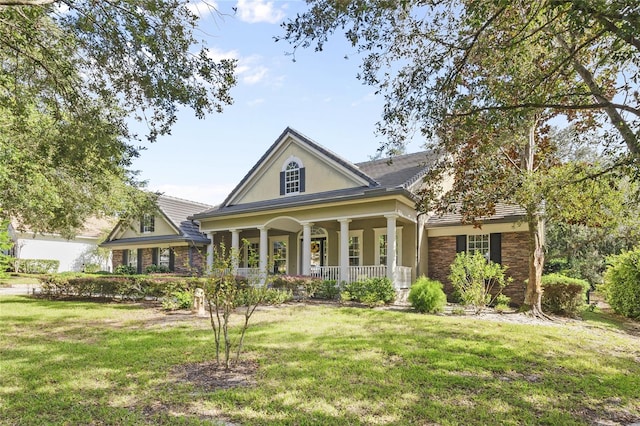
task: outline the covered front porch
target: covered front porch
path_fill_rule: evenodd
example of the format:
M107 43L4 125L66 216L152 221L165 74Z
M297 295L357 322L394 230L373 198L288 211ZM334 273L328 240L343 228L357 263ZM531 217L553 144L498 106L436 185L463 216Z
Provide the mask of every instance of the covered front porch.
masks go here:
M281 214L254 214L245 218L218 218L210 224L203 220L201 228L213 242L208 248L208 264L212 266L215 247L223 245L237 255L234 267L239 275L258 276L262 273L312 276L327 280L334 280L338 283L346 283L365 279L386 277L390 279L397 290L409 288L416 275L417 226L415 215L410 211L402 211L395 202L389 202L382 211L373 212L371 207L359 209L350 208L351 215L336 215L336 209L309 209Z

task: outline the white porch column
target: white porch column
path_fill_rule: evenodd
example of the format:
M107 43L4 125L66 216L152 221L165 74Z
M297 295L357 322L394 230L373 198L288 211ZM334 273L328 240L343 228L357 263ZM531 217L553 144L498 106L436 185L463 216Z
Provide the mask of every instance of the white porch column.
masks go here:
M302 222L303 228L302 267L302 275L306 276L310 275L311 269L311 229L312 223Z
M209 238L211 242L207 247L206 267L205 271L206 273L210 273L211 272L213 267L214 243L214 238L215 232L211 232L206 234L208 238Z
M349 225L350 219L339 219L340 227L340 281L347 282L349 281Z
M398 216L394 214L386 215L387 220L387 276L393 283L395 278L396 261L397 253L396 224L396 220Z
M231 266L235 275L239 265L239 237L240 231L236 229L230 229L232 235L231 242Z
M264 227L259 227L260 234L259 249L259 262L260 274L267 273L268 253L268 228Z

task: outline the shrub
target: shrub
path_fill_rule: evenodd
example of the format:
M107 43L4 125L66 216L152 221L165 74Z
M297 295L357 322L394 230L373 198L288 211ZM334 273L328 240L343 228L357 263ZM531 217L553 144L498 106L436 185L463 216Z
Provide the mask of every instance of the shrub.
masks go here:
M314 296L323 281L318 278L300 275L278 275L273 278L273 280L271 284L272 288L290 290L294 298L302 299L306 299Z
M576 316L579 312L580 307L586 302L586 293L590 288L590 284L585 280L569 277L559 274L550 274L542 276L542 286L543 290L542 299L542 303L543 309L549 312L560 315Z
M165 298L162 303L163 309L170 310L187 309L191 309L193 306L194 296L192 292L188 290L173 291L170 296Z
M164 265L159 265L151 264L145 268L145 274L162 273L169 273L170 271L168 267Z
M453 286L459 293L463 304L473 307L476 313L480 313L484 307L492 304L495 298L510 281L505 278L506 267L488 260L478 251L472 255L466 252L462 252L457 254L455 259L451 266L451 271L449 278Z
M129 265L119 265L114 269L114 274L123 275L132 275L137 273L136 269L133 267Z
M45 274L49 274L57 272L60 262L59 260L45 259L15 259L13 268L16 273Z
M335 280L323 280L320 284L314 296L315 298L329 300L333 300L337 299L340 294L340 288Z
M365 304L371 307L389 303L395 300L396 294L391 281L386 278L370 278L363 281L356 281L346 284L344 290L341 294L342 301L357 301Z
M443 290L443 286L440 282L426 278L425 276L421 276L411 287L409 294L408 299L411 304L418 312L425 313L435 313L442 312L446 304L446 295Z
M605 273L603 290L608 303L615 312L630 318L640 318L640 246L631 251L624 252L618 255L612 256L607 259L608 267Z

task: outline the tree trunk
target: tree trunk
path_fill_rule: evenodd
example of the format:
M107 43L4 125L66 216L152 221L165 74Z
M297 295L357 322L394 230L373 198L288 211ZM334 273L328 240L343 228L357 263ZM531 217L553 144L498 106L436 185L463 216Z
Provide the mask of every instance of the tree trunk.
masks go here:
M544 261L544 223L539 214L535 213L528 216L529 238L529 272L524 304L523 308L536 317L547 317L543 314L541 305L542 289L541 280Z

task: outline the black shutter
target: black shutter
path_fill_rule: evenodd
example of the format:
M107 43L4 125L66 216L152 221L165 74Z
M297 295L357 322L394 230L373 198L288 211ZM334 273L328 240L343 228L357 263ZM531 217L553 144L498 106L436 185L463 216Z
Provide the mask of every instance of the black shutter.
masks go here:
M155 217L156 216L152 215L150 217L150 230L151 232L155 232Z
M122 250L122 265L128 265L129 261L128 260L128 255L129 251L127 250Z
M140 233L143 233L144 231L144 215L140 220Z
M490 260L496 263L501 263L501 233L490 233Z
M153 248L152 251L152 264L155 264L153 265L158 266L159 258L159 248Z
M175 254L173 249L170 248L169 251L170 251L169 262L169 269L172 273L174 270L175 258Z
M142 273L143 254L143 250L141 249L137 249L137 273Z
M299 169L299 191L301 192L305 192L305 169L304 167Z
M464 252L467 250L467 236L465 235L457 235L456 238L456 251L457 253Z
M280 173L280 195L285 195L285 172L283 171L281 172Z

